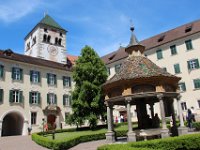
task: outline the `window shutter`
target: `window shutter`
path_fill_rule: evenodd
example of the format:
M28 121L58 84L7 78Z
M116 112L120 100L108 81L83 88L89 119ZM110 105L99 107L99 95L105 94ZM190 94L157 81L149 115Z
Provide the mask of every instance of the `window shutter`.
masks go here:
M69 87L71 87L71 78L69 76Z
M67 96L63 95L63 103L64 107L66 104L65 97Z
M13 91L11 89L9 92L9 102L12 103L13 101Z
M55 74L54 77L54 85L57 85L57 78Z
M13 66L12 71L12 75L11 73L12 79L15 79L14 73L15 69Z
M41 82L40 73L38 70L38 82L40 83Z
M47 104L50 104L49 99L49 92L47 95Z
M30 80L32 83L32 78L33 72L31 69L30 74Z
M184 91L186 91L186 87L185 83L182 83L183 92Z
M174 65L175 73L180 73L180 69L179 64L176 64Z
M20 69L20 80L23 80L23 69Z
M0 76L2 79L4 72L4 66L0 65Z
M55 93L54 96L55 104L57 104L57 95Z
M50 77L49 79L50 74L48 72L47 75L47 84L50 84Z
M0 103L4 102L3 101L3 89L0 89Z
M20 103L23 103L23 91L19 91L20 95L19 100Z
M190 62L191 61L187 61L188 69L189 71L191 69Z
M66 86L65 80L65 76L63 76L63 86Z
M198 59L194 60L196 61L196 68L199 68L199 63Z
M41 93L37 92L37 102L39 105L41 101L40 100L41 96L40 98L40 94Z
M69 99L69 106L73 105L72 104L72 96L70 94Z
M32 104L32 92L29 92L29 104Z

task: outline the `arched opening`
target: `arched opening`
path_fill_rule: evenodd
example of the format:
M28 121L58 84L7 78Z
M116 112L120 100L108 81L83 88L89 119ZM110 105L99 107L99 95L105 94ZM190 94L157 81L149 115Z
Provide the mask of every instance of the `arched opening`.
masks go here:
M52 36L48 35L47 40L48 43L50 43L51 39L51 37Z
M43 36L43 41L46 42L47 42L47 35L45 33Z
M55 127L56 116L52 114L49 114L47 117L47 122L49 126L49 130L50 129L56 128Z
M8 114L4 117L2 125L2 136L9 136L18 135L22 135L23 128L24 118L19 114L15 112L12 112Z

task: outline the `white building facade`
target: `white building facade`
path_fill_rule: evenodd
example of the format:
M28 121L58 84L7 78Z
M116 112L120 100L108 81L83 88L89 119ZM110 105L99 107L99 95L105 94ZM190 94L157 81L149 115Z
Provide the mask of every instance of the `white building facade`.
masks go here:
M65 120L65 116L71 112L71 92L73 89L73 85L71 74L71 66L67 65L66 52L66 31L55 22L50 16L46 15L25 38L25 55L15 53L11 50L0 50L0 136L21 135L28 135L28 128L32 128L32 132L41 131L43 130L44 124L48 123L49 125L59 128L66 128Z

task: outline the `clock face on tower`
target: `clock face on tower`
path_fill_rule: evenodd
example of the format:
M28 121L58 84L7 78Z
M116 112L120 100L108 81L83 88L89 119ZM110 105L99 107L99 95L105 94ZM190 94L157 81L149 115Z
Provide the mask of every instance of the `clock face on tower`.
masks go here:
M56 47L52 45L48 46L48 51L50 55L55 56L58 54L58 50L57 47Z

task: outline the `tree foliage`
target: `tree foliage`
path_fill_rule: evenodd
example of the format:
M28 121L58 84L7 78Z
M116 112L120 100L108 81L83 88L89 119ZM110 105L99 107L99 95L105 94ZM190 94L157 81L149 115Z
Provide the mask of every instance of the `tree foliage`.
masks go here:
M86 46L81 50L81 55L76 62L73 73L73 79L75 82L75 88L72 95L73 99L72 107L73 111L71 118L75 119L74 120L74 124L76 124L80 125L86 120L88 120L91 128L95 128L95 125L96 127L99 116L103 116L105 112L105 108L104 101L102 98L102 84L106 81L107 77L107 73L106 68L103 62L92 48L88 46Z

